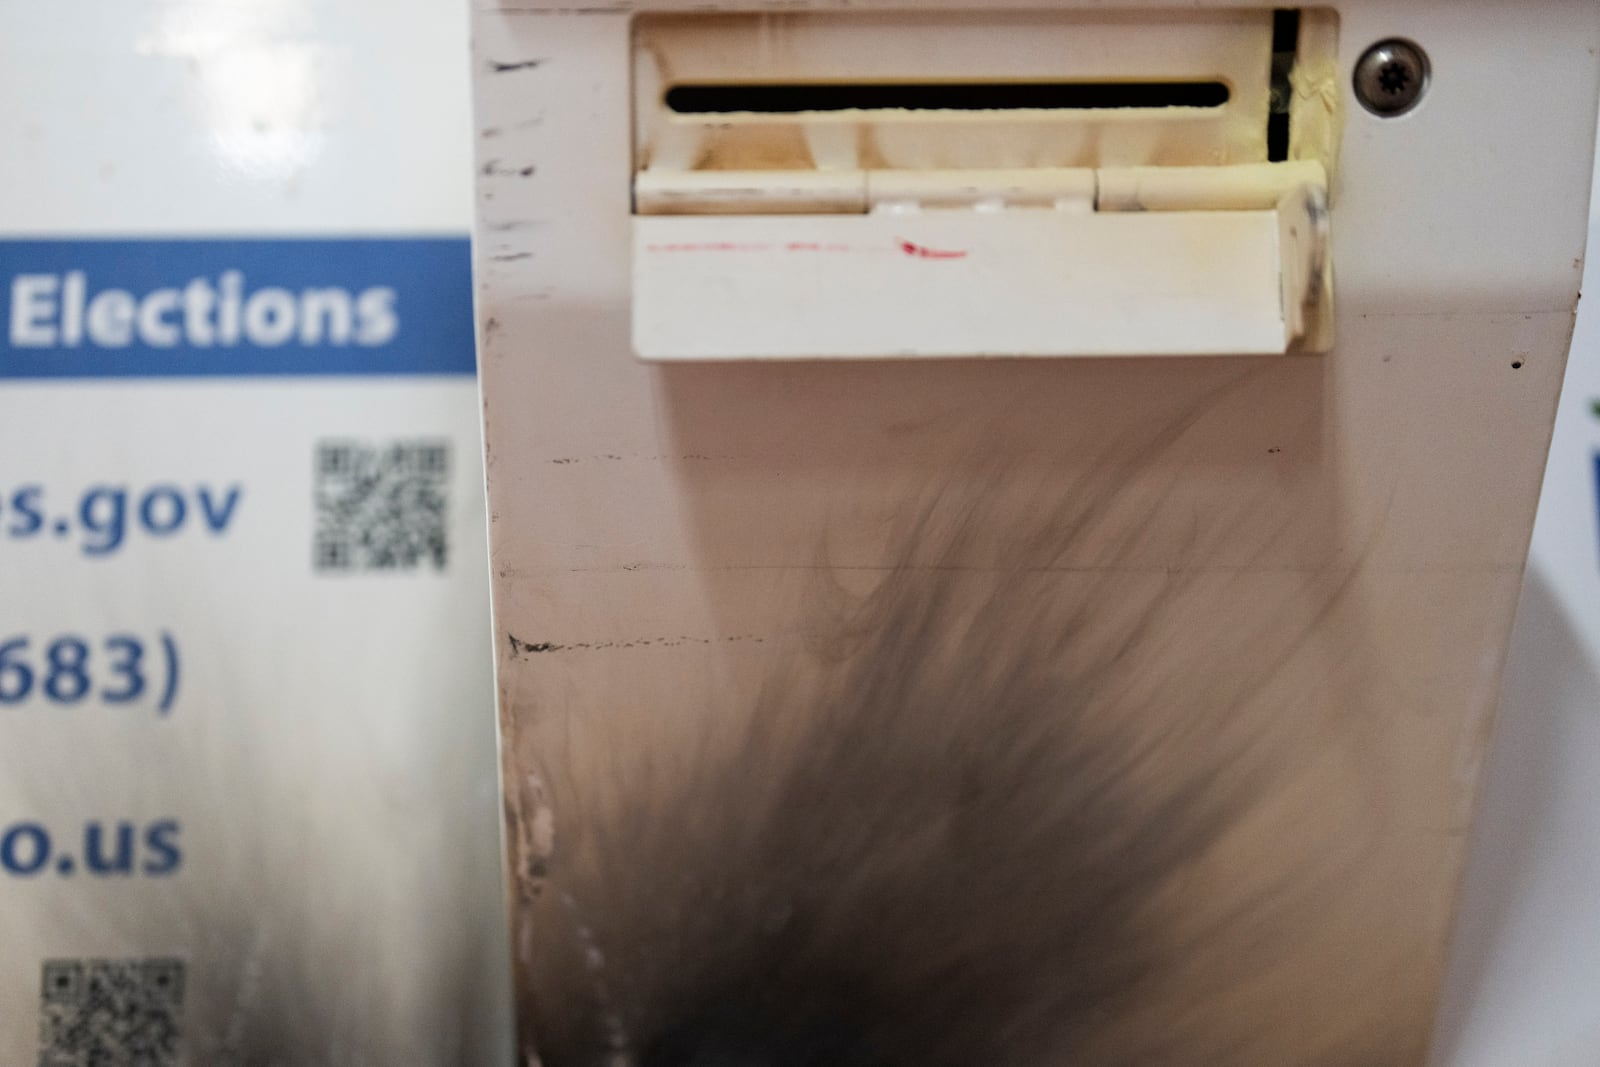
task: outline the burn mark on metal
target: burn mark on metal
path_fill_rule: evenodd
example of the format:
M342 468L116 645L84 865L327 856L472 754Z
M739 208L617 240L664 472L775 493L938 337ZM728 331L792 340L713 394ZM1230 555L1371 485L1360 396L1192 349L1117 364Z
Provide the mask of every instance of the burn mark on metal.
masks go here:
M892 535L905 560L860 601L843 595L826 567L796 633L760 654L759 687L702 722L675 725L666 746L620 724L545 748L552 798L572 845L556 881L587 906L583 937L559 914L539 912L545 933L525 963L542 1061L557 1067L595 1063L611 1047L606 1019L626 1017L637 1067L759 1067L1200 1062L1271 1062L1252 1053L1271 1044L1228 998L1303 960L1320 931L1304 915L1334 913L1350 859L1319 851L1339 801L1317 795L1335 708L1346 725L1365 710L1358 688L1331 702L1296 688L1323 659L1328 616L1346 611L1359 561L1327 567L1241 618L1216 620L1205 572L1064 571L1062 560L1124 509L1130 551L1152 502L1127 490L1164 446L1158 439L1141 458L1111 464L1049 515L1007 511L983 489L941 497ZM627 982L597 1001L582 960L596 946ZM1264 849L1240 842L1290 810L1307 832ZM959 562L1001 532L1006 564L978 571ZM581 650L714 642L686 637L565 647ZM1247 890L1205 895L1221 872ZM1364 847L1358 825L1342 827L1352 856ZM999 471L965 485L1015 483Z

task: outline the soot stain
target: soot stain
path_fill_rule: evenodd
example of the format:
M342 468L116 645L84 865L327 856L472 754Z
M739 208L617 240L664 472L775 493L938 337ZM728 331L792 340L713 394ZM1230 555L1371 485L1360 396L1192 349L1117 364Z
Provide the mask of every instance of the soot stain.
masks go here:
M569 841L556 888L584 909L581 931L555 909L527 917L544 931L522 966L523 1011L544 1063L557 1067L627 1062L631 1067L849 1067L1270 1062L1282 1031L1243 1009L1311 933L1308 903L1342 882L1310 867L1327 839L1276 841L1227 877L1240 887L1195 902L1222 846L1322 758L1322 704L1297 689L1324 622L1347 594L1361 562L1342 562L1275 604L1247 604L1248 627L1218 626L1217 593L1202 570L1147 574L1131 564L1142 531L1157 523L1161 500L1126 491L1184 440L1180 421L1119 452L1054 503L1007 511L992 471L967 472L970 491L945 494L890 532L890 556L906 560L866 594L844 594L826 565L796 622L798 638L763 652L754 691L730 688L706 717L647 734L630 718L573 740L561 718L540 748ZM1081 573L1048 573L1085 546L1104 551L1103 568ZM614 998L599 999L585 958L600 945ZM1240 506L1236 525L1219 526L1214 549L1261 519ZM1006 568L971 568L977 545L1006 553ZM1331 1039L1319 1064L1364 1062ZM712 643L682 635L622 644Z

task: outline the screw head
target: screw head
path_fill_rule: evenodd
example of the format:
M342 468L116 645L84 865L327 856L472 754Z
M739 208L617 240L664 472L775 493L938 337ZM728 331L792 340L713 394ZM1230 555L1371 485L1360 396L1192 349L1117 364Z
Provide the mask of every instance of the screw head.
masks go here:
M1356 65L1354 76L1354 87L1357 98L1367 110L1382 117L1394 117L1407 113L1416 107L1428 87L1430 76L1429 61L1421 48L1407 41L1392 39L1377 43L1366 51Z

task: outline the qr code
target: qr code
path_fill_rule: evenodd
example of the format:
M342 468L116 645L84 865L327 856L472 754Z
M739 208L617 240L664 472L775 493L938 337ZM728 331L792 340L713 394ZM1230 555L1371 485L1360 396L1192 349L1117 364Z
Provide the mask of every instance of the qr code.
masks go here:
M451 467L449 442L440 440L405 440L379 445L347 441L323 441L316 446L314 568L324 572L410 570L426 564L443 571L448 561L448 495Z
M42 969L39 1067L176 1067L185 977L184 962L174 959L118 960L46 960Z

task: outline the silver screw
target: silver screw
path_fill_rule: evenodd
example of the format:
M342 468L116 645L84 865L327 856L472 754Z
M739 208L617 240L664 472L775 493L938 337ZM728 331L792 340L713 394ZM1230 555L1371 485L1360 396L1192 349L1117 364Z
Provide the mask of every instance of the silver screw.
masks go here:
M1427 89L1430 77L1429 63L1425 53L1418 46L1406 41L1394 39L1380 42L1367 50L1356 65L1354 79L1356 96L1367 110L1382 117L1394 117L1412 110L1419 102Z

